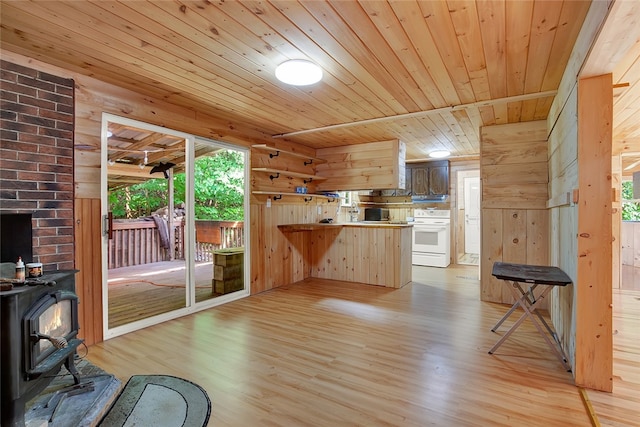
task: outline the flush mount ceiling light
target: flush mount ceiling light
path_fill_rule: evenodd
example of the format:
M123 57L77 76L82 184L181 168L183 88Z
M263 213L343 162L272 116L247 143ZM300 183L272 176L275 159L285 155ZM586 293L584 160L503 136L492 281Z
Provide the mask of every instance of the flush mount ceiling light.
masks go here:
M429 157L434 158L443 158L447 157L451 154L450 151L444 150L438 150L429 153Z
M277 79L284 83L297 86L301 86L310 85L319 82L322 78L323 74L322 70L318 65L306 60L295 59L286 61L281 64L276 68L275 73Z

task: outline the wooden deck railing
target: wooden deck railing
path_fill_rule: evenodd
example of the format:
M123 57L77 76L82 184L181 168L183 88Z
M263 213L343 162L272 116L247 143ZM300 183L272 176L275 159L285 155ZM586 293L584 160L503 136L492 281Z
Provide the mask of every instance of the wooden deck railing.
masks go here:
M214 250L226 248L243 247L245 243L244 222L224 221L200 220L196 220L196 246L195 261L211 261L213 258L212 254Z
M169 250L162 247L161 240L155 221L135 220L113 220L113 238L109 240L108 253L108 269L165 261L171 259ZM196 220L196 229L195 261L212 261L212 252L217 249L239 247L244 246L245 239L243 222ZM174 227L174 234L175 246L174 259L184 259L185 252L184 247L185 242L183 225L180 221Z

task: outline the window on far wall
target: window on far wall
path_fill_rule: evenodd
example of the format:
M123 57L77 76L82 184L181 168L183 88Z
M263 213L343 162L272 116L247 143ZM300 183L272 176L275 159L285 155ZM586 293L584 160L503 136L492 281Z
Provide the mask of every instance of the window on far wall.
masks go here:
M622 220L627 221L640 221L640 203L634 198L633 189L633 181L622 181Z
M338 193L341 199L340 198L340 203L341 207L351 207L352 203L354 199L352 196L352 192L347 191L343 191Z

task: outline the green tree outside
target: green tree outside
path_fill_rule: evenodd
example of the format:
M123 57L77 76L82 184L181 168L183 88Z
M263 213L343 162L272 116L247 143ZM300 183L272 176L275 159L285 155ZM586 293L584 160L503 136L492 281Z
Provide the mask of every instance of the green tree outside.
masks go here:
M196 160L194 180L195 202L195 218L209 220L244 221L244 154L240 152L231 150L222 150L214 156L205 156ZM157 210L168 205L168 181L163 178L154 178L147 181L124 188L112 191L109 195L109 203L115 219L131 219L150 216ZM174 176L174 205L178 206L185 202L185 173L179 173Z
M622 186L622 220L629 221L640 221L640 203L633 200L633 181L623 181Z

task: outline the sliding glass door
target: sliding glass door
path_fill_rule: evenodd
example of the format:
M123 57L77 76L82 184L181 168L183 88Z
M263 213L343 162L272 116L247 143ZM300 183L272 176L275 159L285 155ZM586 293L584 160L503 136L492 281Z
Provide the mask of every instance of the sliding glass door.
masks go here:
M191 135L111 115L105 114L103 118L102 173L102 213L104 218L103 249L103 318L105 339L148 326L247 295L244 264L245 232L244 221L247 196L244 190L248 174L246 167L247 151L219 142L197 138Z

